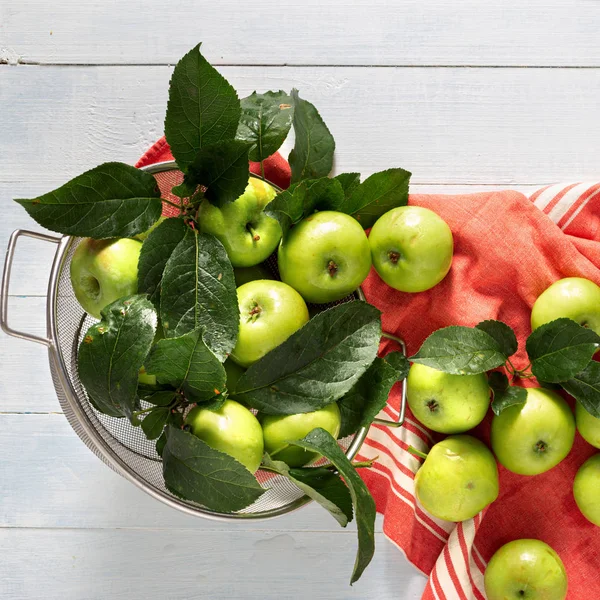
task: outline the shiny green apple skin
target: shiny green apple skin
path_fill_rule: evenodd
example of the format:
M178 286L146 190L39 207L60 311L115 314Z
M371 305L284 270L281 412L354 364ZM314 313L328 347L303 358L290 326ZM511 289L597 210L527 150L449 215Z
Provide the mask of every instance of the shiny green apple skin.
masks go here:
M488 600L565 600L568 586L566 570L562 561L557 553L548 545L538 539L519 539L508 543L501 547L493 556L487 566L484 577L485 592Z
M580 324L590 328L600 335L600 287L590 280L578 277L572 277L558 280L549 287L538 297L533 306L531 316L531 326L533 330L544 324L560 318L569 318Z
M423 508L435 517L449 521L457 522L472 518L497 498L499 491L498 473L495 459L489 449L479 439L466 435L457 435L448 437L432 447L425 461L417 472L415 478L415 493Z
M237 342L231 354L231 359L242 367L247 368L283 342L310 320L306 304L300 295L291 287L280 281L264 280L257 280L245 284L237 288L238 301L240 312L240 322Z
M581 466L576 475L574 481L573 492L576 503L583 515L593 524L600 527L600 453L591 457Z
M84 310L95 318L100 319L101 310L109 304L122 297L135 294L138 286L137 273L139 256L142 245L140 241L128 238L99 240L85 238L78 245L73 255L70 266L70 276L72 285L76 298Z
M471 375L451 375L421 364L412 363L407 380L407 400L412 413L423 425L436 432L450 434L462 433L478 425L484 418L489 408L490 388L485 374Z
M600 419L593 416L578 402L576 402L575 411L575 416L577 428L581 436L590 444L596 448L600 448Z
M186 418L186 424L190 426L190 431L212 448L223 452L233 457L253 473L257 471L262 459L264 445L262 431L260 424L252 412L240 404L232 400L226 400L220 409L213 411L197 406L190 411Z
M278 263L281 279L299 292L307 302L319 304L336 301L350 294L360 286L369 273L371 265L371 257L368 239L361 225L352 217L343 213L332 211L322 211L307 217L289 230L282 240L278 252Z
M163 216L161 216L150 228L143 232L134 236L134 239L141 241L145 241L151 232L159 226L167 217Z
M447 223L431 210L415 206L404 206L390 210L379 218L372 227L369 237L373 265L383 281L392 288L404 292L419 292L427 290L435 286L447 275L452 263L454 246L452 233Z
M320 458L320 455L289 444L288 442L302 439L314 429L319 427L327 431L337 440L341 425L341 414L335 402L319 410L313 412L290 415L258 415L263 431L265 450L273 459L282 461L293 467L301 467Z
M225 204L220 208L204 200L198 209L199 232L212 234L219 239L225 248L233 267L251 267L264 261L274 252L281 238L281 228L277 220L270 217L264 213L265 206L275 197L275 189L261 180L251 177L243 194L234 202Z
M527 388L527 398L525 404L509 406L493 418L491 430L491 445L500 463L512 472L523 475L535 475L543 473L560 463L569 453L573 445L575 433L575 422L571 409L562 397L550 390L541 388Z
M237 288L246 283L260 279L265 280L271 280L275 279L273 275L269 269L263 265L259 264L251 267L242 267L234 268L234 275L236 286Z

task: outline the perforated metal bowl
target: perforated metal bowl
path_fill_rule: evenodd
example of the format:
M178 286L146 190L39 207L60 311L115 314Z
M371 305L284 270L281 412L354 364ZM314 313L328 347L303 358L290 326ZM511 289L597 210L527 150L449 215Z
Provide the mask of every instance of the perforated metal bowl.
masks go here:
M141 428L132 426L127 419L106 416L93 408L79 379L77 368L77 354L82 337L95 320L85 313L75 298L70 281L69 270L71 260L79 239L67 236L57 237L18 229L11 236L6 256L0 301L0 325L7 334L46 345L48 349L51 374L60 405L73 429L88 447L109 466L148 494L170 506L190 514L216 519L264 519L278 516L297 509L311 501L301 491L284 477L261 471L257 473L258 481L267 491L249 507L234 513L221 513L179 498L168 491L164 484L161 459L156 451L154 442L147 440ZM27 236L57 245L49 280L46 315L48 337L44 338L15 330L8 325L7 316L8 293L12 260L17 240L21 236ZM174 162L163 162L144 168L154 175L164 197L169 198L172 186L181 182L181 175ZM356 434L338 441L350 459L355 456L368 432L362 427ZM404 390L399 422L380 421L392 425L401 424L404 418ZM397 341L404 348L402 341L389 335ZM276 270L276 264L271 263L271 268ZM360 290L356 294L362 298Z

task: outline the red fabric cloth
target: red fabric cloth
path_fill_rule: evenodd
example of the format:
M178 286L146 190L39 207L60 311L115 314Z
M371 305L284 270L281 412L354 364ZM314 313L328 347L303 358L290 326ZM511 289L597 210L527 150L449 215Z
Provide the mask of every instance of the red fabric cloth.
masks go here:
M519 367L526 366L525 340L530 331L530 310L537 296L555 280L569 276L583 276L600 284L600 183L545 187L529 199L514 191L455 196L441 195L411 195L410 204L427 207L439 214L451 227L456 245L452 270L438 286L424 293L406 294L391 289L372 271L363 287L368 300L383 311L383 329L405 339L409 354L415 353L425 338L434 330L451 324L474 325L483 319L499 319L514 327L521 347L513 362ZM572 495L572 482L578 467L596 451L577 434L573 450L561 464L543 475L528 477L513 474L500 466L500 495L497 501L474 519L456 525L433 518L415 503L413 479L420 461L407 451L409 445L425 450L441 437L431 435L409 413L402 429L373 426L360 454L363 459L379 456L373 470L360 470L376 501L378 511L384 515L384 532L415 566L430 577L423 599L484 599L483 574L488 560L501 545L515 538L536 537L553 546L566 564L569 581L569 600L589 600L600 598L599 552L600 548L600 529L592 525L579 513ZM265 168L267 178L285 188L289 183L289 165L277 154ZM172 158L163 138L139 161L138 166ZM400 399L397 385L382 416L397 418ZM488 442L491 415L472 433Z

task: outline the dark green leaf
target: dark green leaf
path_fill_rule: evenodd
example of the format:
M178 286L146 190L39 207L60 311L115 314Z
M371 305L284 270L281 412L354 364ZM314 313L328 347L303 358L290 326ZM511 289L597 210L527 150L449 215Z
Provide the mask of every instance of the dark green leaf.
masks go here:
M157 440L156 445L156 451L158 455L162 457L165 445L166 445L166 433L167 432L163 431Z
M163 474L167 488L175 494L185 499L197 502L208 508L219 512L226 513L240 510L250 505L265 492L251 472L234 458L209 446L194 435L169 425L167 429L167 441L162 453L163 461Z
M411 173L400 168L394 168L373 174L357 187L349 200L349 207L348 212L354 216L365 229L371 227L380 216L392 209L408 204L408 190Z
M334 179L338 180L342 186L346 199L350 198L354 192L360 184L360 173L343 173L338 175Z
M561 383L562 387L572 396L579 401L584 408L595 418L600 418L600 362L591 361L584 370L572 378Z
M198 184L192 181L189 176L184 176L184 180L180 184L175 186L171 189L171 193L181 198L189 198L194 195L198 187Z
M194 232L179 218L168 218L152 231L143 243L138 262L138 292L148 294L149 298L156 307L160 307L160 290L164 269L167 262L174 250L187 234L192 236Z
M175 68L170 82L169 97L165 122L165 135L175 159L183 171L192 163L200 149L224 140L234 139L241 111L238 98L234 89L202 56L199 43L179 61Z
M355 432L362 426L367 427L371 424L378 414L386 405L391 388L397 382L407 377L410 366L405 356L400 352L392 352L382 358L378 357L353 387L338 403L342 419L341 429L339 437L344 437Z
M228 140L204 147L199 150L193 162L189 165L185 180L185 194L196 184L206 187L204 195L211 203L220 206L227 202L234 202L243 194L248 182L249 175L248 152L248 147L246 143L235 140Z
M567 381L585 369L596 351L600 346L600 337L592 330L581 326L573 320L566 318L561 318L538 327L528 338L526 344L526 349L532 364L532 372L538 380L555 383Z
M332 136L316 108L308 101L300 99L297 90L293 89L291 93L292 102L294 109L293 124L295 135L295 145L289 156L289 162L292 173L291 179L292 183L307 179L312 179L327 176L332 168L335 143Z
M113 416L131 416L137 402L138 374L150 348L155 334L157 319L154 308L148 299L141 295L134 295L113 302L101 311L102 320L89 328L79 348L78 361L78 371L80 379L94 405L103 413Z
M329 511L343 528L353 517L352 501L349 490L337 474L325 468L305 468L291 469L285 462L272 460L266 453L262 462L265 466L290 480L308 496Z
M203 329L199 328L191 332L178 337L163 339L154 346L145 362L147 372L156 375L158 383L167 384L182 389L186 398L191 402L203 402L211 399L225 390L226 375L224 367L220 361L206 345L203 340Z
M287 190L278 194L267 206L264 212L278 220L284 233L293 225L297 223L317 210L323 210L344 211L345 199L342 187L338 180L325 177L320 179L303 181L293 185Z
M161 435L166 424L170 413L170 409L163 407L157 407L146 414L141 423L141 427L148 440L152 440L157 439Z
M481 329L459 326L450 326L436 331L427 338L417 353L408 360L421 364L452 374L479 374L503 365L508 358L502 351L497 341Z
M489 374L488 381L493 392L492 410L497 415L510 406L525 403L527 398L527 394L526 389L518 386L510 386L506 374L496 371Z
M156 406L161 406L166 407L173 403L178 394L175 390L163 390L155 391L148 393L141 393L138 386L138 397L142 400Z
M381 335L380 311L365 302L353 301L336 306L318 314L280 345L251 366L238 381L235 392L246 404L267 414L292 414L315 411L337 400L350 390L375 359Z
M325 430L318 428L309 433L304 439L290 443L311 451L315 451L329 459L339 472L343 478L350 491L356 517L358 536L358 551L350 584L358 580L373 557L375 540L374 529L376 512L375 503L367 487L333 437Z
M485 320L476 325L477 328L485 332L497 341L497 343L502 352L508 357L512 356L518 349L518 343L514 332L511 327L501 321L493 320Z
M165 267L162 281L160 315L166 338L179 337L199 327L205 327L204 342L222 360L230 353L236 343L239 319L239 310L232 266L225 250L220 242L213 235L193 233L181 241L170 256Z
M162 210L159 189L153 176L143 171L122 163L113 162L103 164L76 177L58 189L33 199L20 199L14 200L22 205L33 219L43 227L63 234L98 239L117 237L131 237L145 231L160 218Z
M254 92L249 96L241 100L241 115L236 138L250 145L249 159L253 161L261 162L276 152L284 142L290 130L293 116L293 109L290 96L282 91L269 91L263 94L258 94Z

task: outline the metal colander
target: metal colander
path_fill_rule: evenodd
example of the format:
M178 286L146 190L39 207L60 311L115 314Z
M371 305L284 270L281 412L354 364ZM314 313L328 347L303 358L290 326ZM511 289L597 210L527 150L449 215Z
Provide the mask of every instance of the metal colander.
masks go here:
M52 379L62 409L74 431L93 452L115 471L155 498L186 513L217 519L266 519L284 514L303 506L311 500L284 477L261 471L256 474L258 481L267 491L249 507L234 513L221 513L175 496L165 487L162 472L162 461L155 448L155 442L147 440L140 427L133 427L127 419L107 416L97 411L90 403L77 373L77 354L82 337L95 320L84 312L75 297L70 280L69 270L71 259L80 239L66 236L58 237L18 229L11 235L6 256L0 301L0 324L6 334L47 345ZM12 261L17 240L21 235L58 244L49 279L46 316L47 322L47 339L12 329L7 322L8 291ZM174 199L170 194L171 187L181 182L182 177L174 162L162 162L143 169L154 175L164 197ZM354 435L338 441L351 460L358 451L367 434L367 429L362 428ZM406 392L403 388L399 422L378 421L395 427L403 422ZM266 262L276 276L276 260ZM356 296L350 296L340 302L363 297L359 289ZM393 336L387 336L397 341L405 352L404 343Z

